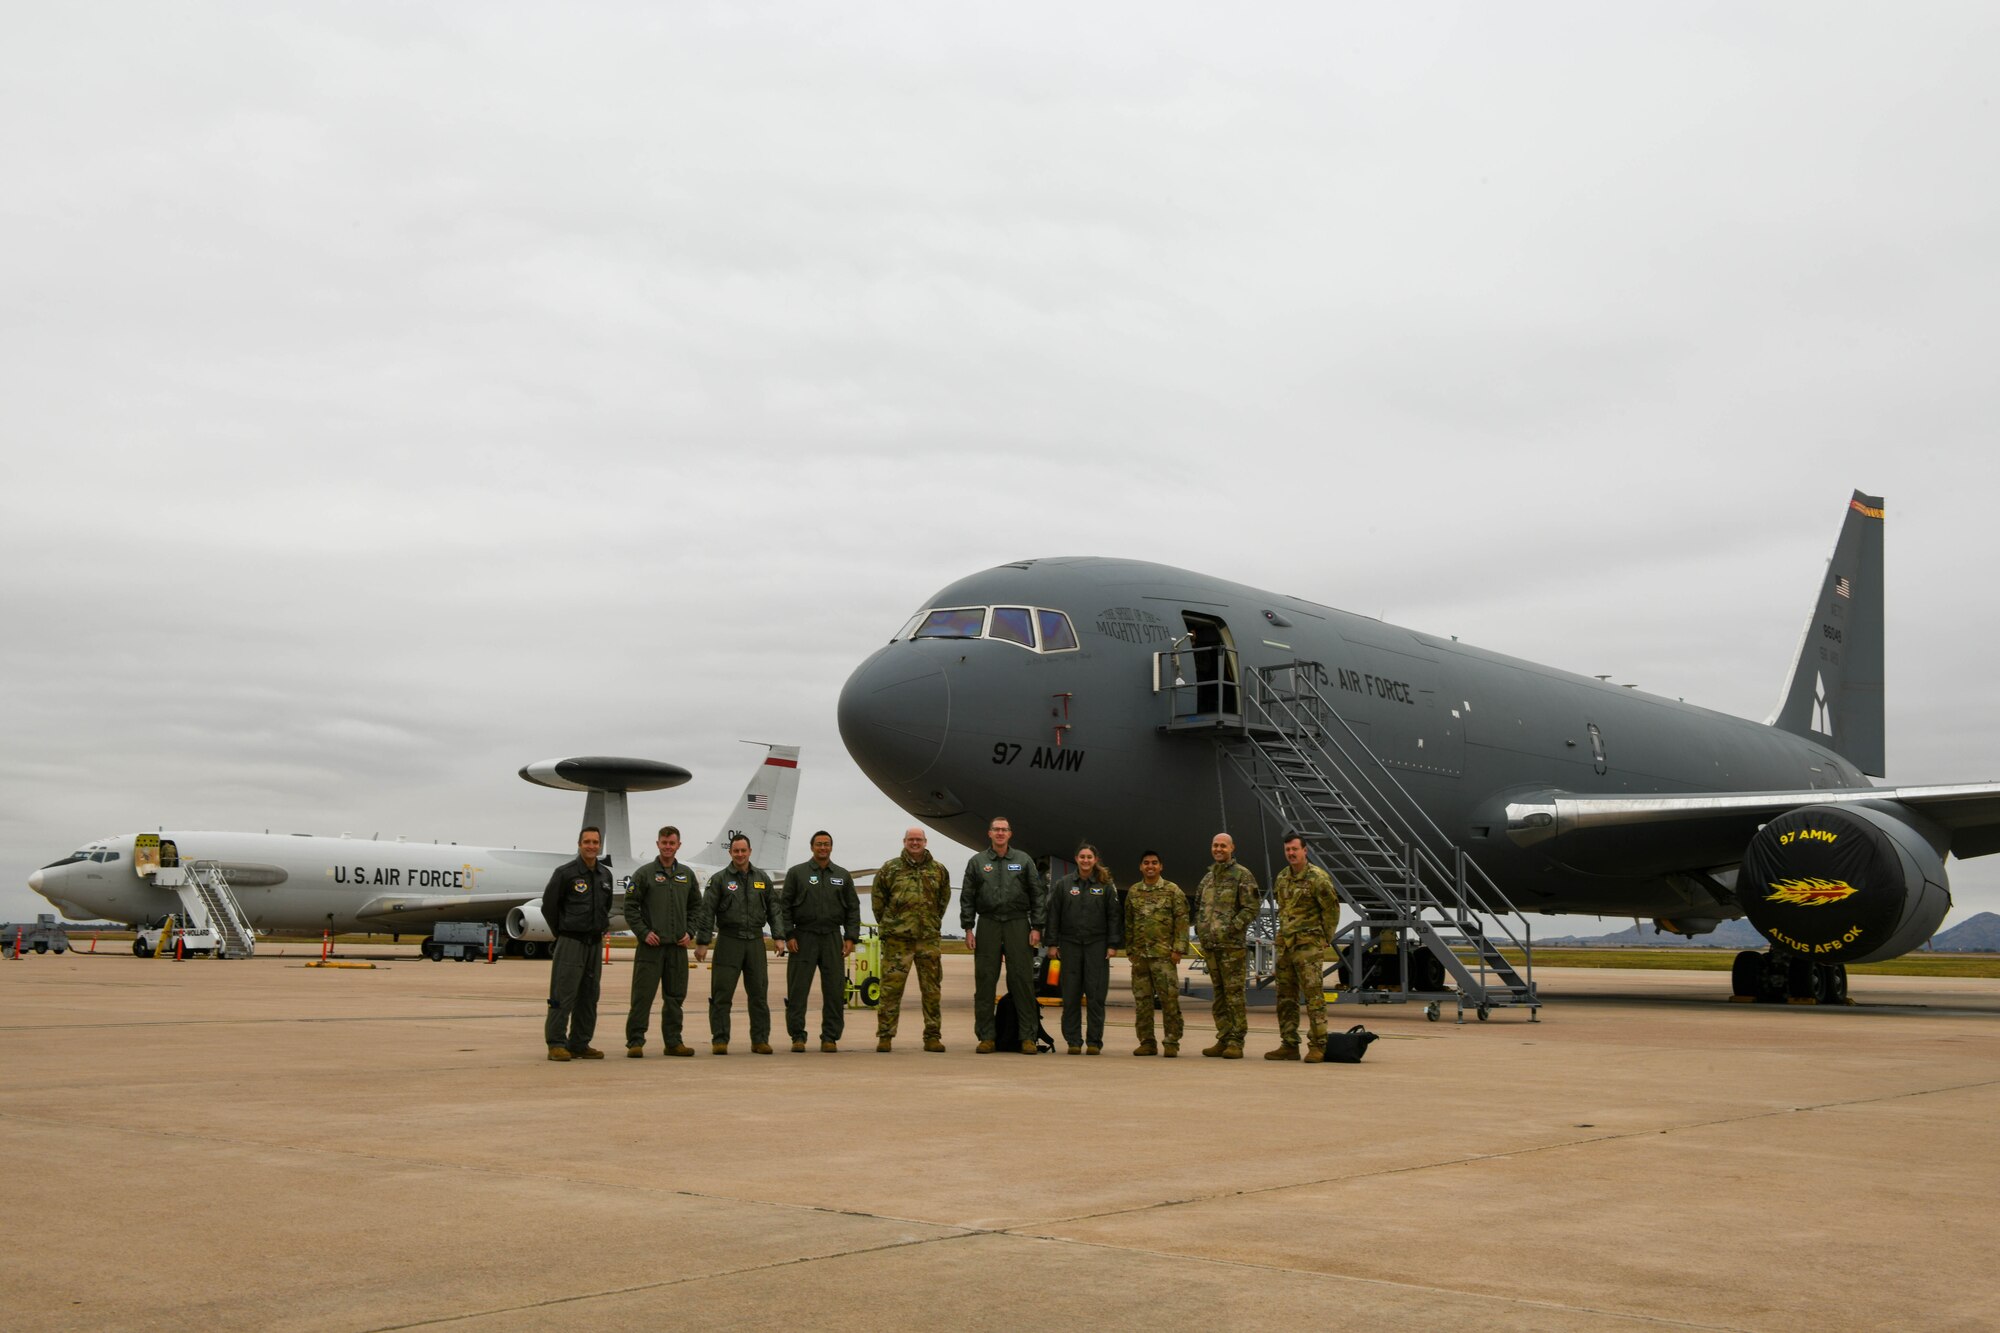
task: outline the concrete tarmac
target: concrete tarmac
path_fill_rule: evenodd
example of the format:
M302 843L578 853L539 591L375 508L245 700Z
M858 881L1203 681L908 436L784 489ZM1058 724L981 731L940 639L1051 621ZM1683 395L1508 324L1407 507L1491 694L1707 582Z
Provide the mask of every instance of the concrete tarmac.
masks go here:
M2000 982L1857 976L1852 1009L1730 1005L1724 974L1544 970L1544 1021L1504 1012L1485 1024L1428 1023L1412 1005L1329 1012L1384 1034L1360 1067L1264 1063L1276 1019L1254 1011L1248 1060L1200 1059L1213 1034L1205 1005L1191 1005L1182 1059L1135 1059L1122 961L1103 1057L973 1055L970 959L946 958L946 1055L922 1053L914 984L895 1052L875 1054L873 1012L852 1011L839 1054L788 1052L774 966L775 1056L750 1055L740 995L732 1055L706 1054L706 970L692 977L687 1034L695 1059L622 1058L628 965L608 968L597 1040L604 1062L548 1063L541 1042L547 963L431 964L396 952L374 971L305 970L312 948L238 962L35 956L0 964L0 1282L8 1329L243 1329L1163 1326L1548 1329L1991 1329L1999 1326Z

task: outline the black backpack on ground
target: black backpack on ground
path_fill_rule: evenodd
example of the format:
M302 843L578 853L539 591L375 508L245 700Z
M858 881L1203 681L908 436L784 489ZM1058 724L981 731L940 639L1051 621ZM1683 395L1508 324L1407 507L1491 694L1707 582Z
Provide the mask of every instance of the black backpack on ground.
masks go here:
M1378 1035L1370 1032L1361 1024L1356 1024L1345 1032L1328 1032L1324 1052L1325 1063L1360 1063L1371 1043L1378 1039Z
M1018 1015L1009 994L1002 994L996 1004L994 1029L996 1049L1017 1052L1024 1039L1021 1035ZM1056 1043L1041 1022L1038 1009L1036 1023L1035 1043L1039 1052L1052 1052Z

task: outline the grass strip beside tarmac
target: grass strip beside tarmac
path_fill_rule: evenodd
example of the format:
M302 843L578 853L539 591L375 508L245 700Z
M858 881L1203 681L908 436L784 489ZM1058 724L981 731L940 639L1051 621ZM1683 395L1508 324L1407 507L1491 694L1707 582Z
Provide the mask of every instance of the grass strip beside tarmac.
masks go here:
M1730 971L1737 950L1697 948L1550 948L1535 950L1535 960L1539 966L1613 969ZM1849 974L1943 977L2000 978L2000 955L1917 952L1884 962L1850 965ZM1519 963L1519 955L1507 950L1510 960Z

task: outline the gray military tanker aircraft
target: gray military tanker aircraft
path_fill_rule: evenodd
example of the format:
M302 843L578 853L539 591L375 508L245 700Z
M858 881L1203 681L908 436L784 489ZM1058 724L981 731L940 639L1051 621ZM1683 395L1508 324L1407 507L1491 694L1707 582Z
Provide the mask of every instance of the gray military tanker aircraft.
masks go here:
M1011 816L1018 846L1062 853L1088 839L1129 874L1143 848L1157 848L1188 883L1206 862L1210 834L1231 827L1245 845L1275 844L1281 825L1301 826L1344 890L1422 859L1458 884L1459 917L1485 910L1654 917L1663 929L1694 936L1746 915L1773 947L1737 957L1735 991L1755 998L1844 998L1847 964L1897 956L1928 940L1951 903L1943 860L2000 851L2000 784L1874 787L1867 776L1884 774L1882 500L1854 493L1777 711L1764 725L1198 573L1133 560L1071 557L1019 560L947 585L850 676L839 699L839 730L855 762L896 804L953 839L980 847L990 815Z

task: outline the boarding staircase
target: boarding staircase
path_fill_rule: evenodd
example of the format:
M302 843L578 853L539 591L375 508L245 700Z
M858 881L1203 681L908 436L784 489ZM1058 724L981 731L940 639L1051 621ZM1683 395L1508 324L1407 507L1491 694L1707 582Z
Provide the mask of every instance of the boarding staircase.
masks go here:
M179 867L163 867L154 878L159 887L172 889L180 899L183 909L182 919L190 930L204 930L214 933L218 946L216 956L224 958L245 958L254 955L255 932L227 880L227 876L220 863L212 860L196 860Z
M1495 1008L1523 1007L1534 1020L1541 1004L1532 976L1532 936L1529 924L1486 873L1451 841L1340 714L1318 683L1328 678L1319 663L1299 662L1241 672L1232 649L1206 648L1156 654L1154 686L1169 704L1163 731L1206 733L1279 826L1303 834L1311 857L1328 871L1352 915L1334 939L1350 997L1364 1004L1424 1001L1433 1020L1444 1002L1456 1003L1460 1023L1469 1010L1483 1022ZM1252 949L1262 958L1263 935L1275 933L1275 916L1267 909L1253 930Z

